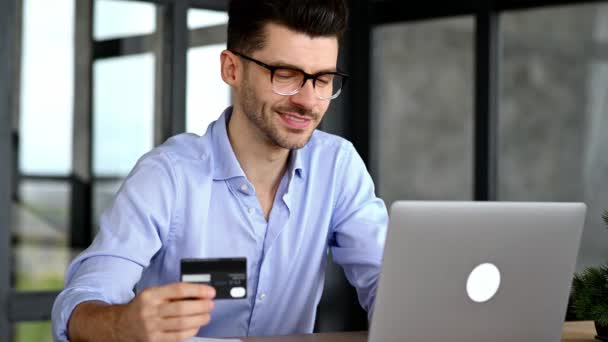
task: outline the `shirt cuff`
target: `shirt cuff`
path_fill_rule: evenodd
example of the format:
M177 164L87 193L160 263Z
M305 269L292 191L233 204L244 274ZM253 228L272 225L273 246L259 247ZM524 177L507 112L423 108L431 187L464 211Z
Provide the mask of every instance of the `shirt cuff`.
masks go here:
M86 301L99 301L108 302L103 295L97 292L80 289L68 289L61 292L55 300L52 310L52 325L54 342L69 342L67 327L68 327L68 322L75 307L79 304Z

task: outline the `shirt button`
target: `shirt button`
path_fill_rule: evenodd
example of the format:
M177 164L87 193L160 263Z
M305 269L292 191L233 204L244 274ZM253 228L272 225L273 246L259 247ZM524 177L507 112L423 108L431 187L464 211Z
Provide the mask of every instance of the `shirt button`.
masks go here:
M264 293L263 293L259 295L259 300L262 301L266 298L266 294Z
M246 184L242 184L244 185L241 185L240 189L245 192L248 190L248 186Z
M251 207L247 209L249 210L248 211L249 215L253 215L255 213L255 209Z

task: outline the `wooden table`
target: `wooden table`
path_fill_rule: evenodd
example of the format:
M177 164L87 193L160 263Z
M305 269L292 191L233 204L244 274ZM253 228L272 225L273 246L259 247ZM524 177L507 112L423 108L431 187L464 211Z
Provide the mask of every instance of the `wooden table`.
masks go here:
M344 332L340 333L326 333L302 335L262 337L251 337L241 338L242 341L247 342L334 342L366 342L367 336L367 332ZM563 342L599 342L594 339L595 333L595 328L593 322L587 321L582 322L566 322L564 325L562 339Z
M594 324L592 321L585 321L583 322L566 322L563 330L562 341L573 342L584 342L591 341L600 342L594 339L596 332Z

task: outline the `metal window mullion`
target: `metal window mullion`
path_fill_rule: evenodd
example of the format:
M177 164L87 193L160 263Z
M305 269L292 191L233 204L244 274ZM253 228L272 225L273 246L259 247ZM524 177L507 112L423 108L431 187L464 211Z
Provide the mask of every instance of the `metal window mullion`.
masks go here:
M93 60L97 60L107 58L118 57L139 54L153 51L154 48L155 34L148 34L146 35L136 36L103 40L93 42Z
M31 291L23 292L11 291L7 307L9 320L12 322L29 321L47 321L51 319L51 312L53 303L56 297L60 293L57 291Z
M17 12L16 0L0 1L0 22L3 28L0 32L0 160L3 165L0 169L0 341L11 341L12 329L6 308L10 297L11 281L11 220L10 216L12 203L11 199L13 170L13 162L12 131L13 127L12 110L13 106L12 101L18 100L13 97L16 64L15 57L17 30L16 12Z
M370 88L371 34L372 27L369 16L371 6L369 1L353 0L348 2L350 11L349 25L341 42L338 65L342 66L350 73L351 78L339 97L332 101L328 112L321 124L320 129L346 138L351 141L367 165L371 167L370 162L373 157L370 152L371 127L370 122L370 104L369 100ZM373 168L368 167L374 177Z
M159 6L157 14L157 38L156 55L155 114L154 145L159 145L171 136L185 131L186 121L186 83L188 40L187 11L188 7L185 1L175 1L169 4Z
M536 9L544 7L569 6L579 5L583 5L595 3L608 2L605 0L529 0L525 1L519 0L499 0L501 1L494 0L495 6L494 8L500 11L515 10L519 10Z
M347 136L353 143L361 157L369 165L370 145L370 104L369 100L370 90L370 81L371 25L368 14L370 6L369 1L351 0L349 4L351 9L350 17L352 22L347 33L347 52L349 56L348 70L352 73L352 82L349 82L351 88L351 92L348 98L346 114L348 119L344 121L349 124Z
M218 25L206 27L190 30L188 34L189 36L189 47L197 47L209 45L220 44L225 44L227 40L227 23Z
M492 9L499 11L507 11L533 9L537 8L555 6L578 5L607 2L607 0L509 0L480 1L468 0L446 2L422 2L403 10L403 0L386 0L384 1L373 1L370 13L373 23L377 25L401 22L408 22L458 16L476 15L478 6L480 4L484 5L488 3L492 3Z
M92 141L93 119L93 99L92 95L93 61L92 57L93 53L92 35L93 27L93 0L79 0L75 2L76 7L75 26L75 69L74 92L73 127L71 194L70 221L70 246L77 248L85 248L91 243L93 234L92 209Z
M196 8L213 10L222 11L227 10L228 6L228 0L127 0L125 1L143 2L152 3L160 5L165 5L170 4L181 1L187 1L187 5L190 7Z
M19 183L20 179L19 164L19 158L20 136L19 130L20 126L20 105L21 83L21 68L22 38L23 14L23 0L15 0L15 31L14 58L13 63L15 72L13 76L13 89L11 97L13 99L11 108L13 117L12 129L13 153L12 197L15 202L19 202L20 198L19 193Z
M219 11L227 11L228 9L228 0L189 0L189 6L193 8L202 9L214 10Z
M421 2L411 6L405 10L403 10L404 5L402 0L394 0L390 1L373 1L370 10L372 21L375 25L403 22L408 22L458 16L474 14L476 1L466 0L468 1L453 1L437 3L429 2Z
M497 200L498 133L499 70L500 56L500 47L499 14L492 9L492 1L489 1L484 8L480 8L476 16L475 49L475 102L474 125L474 200L490 201Z
M146 35L133 36L97 41L93 42L93 59L98 60L108 58L120 57L151 52L155 52L157 47L157 38L156 34L148 34ZM190 30L188 33L188 44L190 48L225 43L227 38L227 24L223 24Z

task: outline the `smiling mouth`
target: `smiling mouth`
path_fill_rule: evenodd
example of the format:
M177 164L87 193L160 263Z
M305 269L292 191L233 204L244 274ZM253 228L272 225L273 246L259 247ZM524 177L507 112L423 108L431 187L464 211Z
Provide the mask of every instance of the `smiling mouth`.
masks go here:
M309 119L307 119L293 115L289 114L281 114L284 115L287 119L292 120L298 122L306 122L311 120Z
M308 128L312 121L312 119L307 117L304 117L299 115L288 113L279 112L279 115L284 123L290 128L297 129L303 129Z

